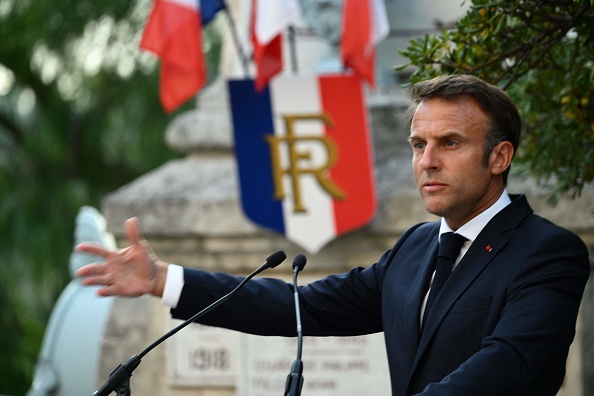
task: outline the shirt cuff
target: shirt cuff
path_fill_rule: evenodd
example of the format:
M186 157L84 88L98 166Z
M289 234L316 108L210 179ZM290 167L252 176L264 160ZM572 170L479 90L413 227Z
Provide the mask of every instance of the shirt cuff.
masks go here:
M176 308L179 301L184 284L184 272L183 267L175 264L169 264L167 270L164 288L162 297L161 302L165 305L171 308Z

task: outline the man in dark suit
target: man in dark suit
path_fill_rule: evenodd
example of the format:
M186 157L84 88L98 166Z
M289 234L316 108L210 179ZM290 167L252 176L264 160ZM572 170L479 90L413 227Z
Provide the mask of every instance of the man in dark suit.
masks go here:
M574 336L577 313L589 271L588 250L577 236L534 214L524 196L509 195L506 188L510 164L520 142L520 117L513 103L503 91L472 76L457 75L440 77L414 85L411 93L412 103L409 113L410 134L415 178L427 211L442 217L440 222L419 224L412 227L374 264L366 268L355 268L345 274L329 276L300 288L301 314L305 335L324 336L359 335L384 331L390 368L393 395L507 395L554 396L562 384L568 350ZM158 260L145 240L141 238L136 218L126 222L126 231L132 245L127 249L115 252L87 244L79 246L79 250L106 257L107 265L93 264L78 270L86 284L104 285L99 294L133 296L149 293L161 297L173 307L171 315L184 320L230 290L242 280L238 277L169 265ZM293 336L295 332L292 286L280 280L263 278L253 280L231 300L203 318L203 323L256 334ZM445 247L453 232L463 238L449 263L436 259L439 244Z

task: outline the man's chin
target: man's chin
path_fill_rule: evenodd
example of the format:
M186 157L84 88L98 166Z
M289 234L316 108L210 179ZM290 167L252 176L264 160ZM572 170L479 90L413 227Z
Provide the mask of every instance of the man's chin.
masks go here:
M443 202L438 202L437 200L428 198L430 199L424 199L425 208L427 212L436 216L443 217L446 210L446 207Z

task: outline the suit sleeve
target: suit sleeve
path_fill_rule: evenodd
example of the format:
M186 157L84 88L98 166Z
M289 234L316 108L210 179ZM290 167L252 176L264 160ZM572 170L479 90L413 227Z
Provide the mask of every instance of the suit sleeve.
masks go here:
M304 286L300 286L300 296L301 316L304 335L329 336L357 335L381 332L380 291L381 277L379 264L365 268L357 267L342 275L332 275ZM241 290L224 303L197 321L203 324L226 328L252 334L263 335L296 336L296 325L293 285L277 278L253 278ZM171 310L172 317L180 319L187 319L237 286L243 278L221 273L213 273L201 270L184 268L184 285L177 308Z
M419 395L427 396L494 395L549 395L554 388L560 386L563 380L564 366L569 347L574 337L578 308L589 273L589 263L587 249L578 237L566 231L560 231L543 238L534 248L519 259L520 264L510 278L507 291L506 303L494 331L482 340L481 349L440 382L428 385Z
M356 267L343 274L329 276L304 286L300 286L300 303L303 334L307 336L352 336L370 334L383 331L382 320L382 290L385 273L395 254L411 234L425 223L420 223L407 230L392 248L384 253L378 262L366 268ZM251 334L277 336L296 336L296 324L293 285L282 280L273 278L254 278L249 281L237 294L198 321L203 324L235 330ZM237 286L243 278L226 274L209 272L201 270L184 268L184 285L177 308L171 310L172 317L186 320Z

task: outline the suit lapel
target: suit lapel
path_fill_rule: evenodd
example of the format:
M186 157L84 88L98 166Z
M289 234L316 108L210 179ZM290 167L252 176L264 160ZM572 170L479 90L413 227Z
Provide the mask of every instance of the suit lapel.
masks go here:
M453 305L468 288L472 283L493 260L508 242L505 232L518 226L521 221L532 212L524 196L511 196L512 202L492 219L479 234L448 280L434 304L430 316L426 318L425 327L421 335L419 346L413 367L414 372L429 343L446 315Z
M419 353L422 353L425 348L449 310L452 306L472 283L489 264L508 241L502 234L488 236L484 235L480 235L472 244L470 248L458 265L444 286L439 296L435 301L431 312L426 321L419 348Z
M410 340L412 345L417 346L419 342L420 334L420 317L421 305L427 290L428 283L431 275L432 266L432 262L437 254L438 244L438 235L436 231L427 250L420 267L410 287L406 302L406 310L404 314L404 322L407 327L407 334L413 335L413 338Z

